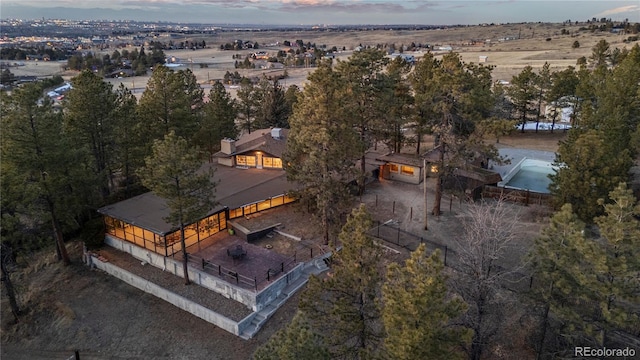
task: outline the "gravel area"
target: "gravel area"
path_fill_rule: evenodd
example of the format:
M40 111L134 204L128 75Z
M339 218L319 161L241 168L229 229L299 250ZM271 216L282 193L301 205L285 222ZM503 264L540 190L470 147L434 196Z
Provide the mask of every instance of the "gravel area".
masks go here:
M228 298L196 284L185 285L183 279L172 274L150 265L142 265L140 261L134 258L130 255L109 247L105 247L97 252L108 260L108 261L130 272L154 283L162 287L194 302L236 321L240 321L253 312L244 305L234 300Z

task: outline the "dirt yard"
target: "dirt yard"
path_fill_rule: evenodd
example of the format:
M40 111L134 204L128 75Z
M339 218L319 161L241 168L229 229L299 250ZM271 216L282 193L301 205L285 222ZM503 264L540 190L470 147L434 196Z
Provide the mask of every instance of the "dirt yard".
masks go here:
M72 355L74 350L79 350L82 359L246 359L275 332L290 321L297 307L298 295L293 298L270 319L253 340L245 341L99 271L89 269L80 262L81 252L79 243L71 243L69 247L74 263L67 268L54 261L54 254L47 253L35 258L24 270L13 275L21 305L25 312L20 323L15 326L5 295L2 299L1 318L2 359L37 359L66 358ZM364 196L355 201L365 203L375 219L383 222L389 220L396 221L402 229L446 245L452 245L451 239L460 233L460 217L464 215L465 204L456 199L450 203L447 196L443 200L443 216L428 219L429 231L423 231L424 210L422 186L382 181L370 186ZM306 251L312 247L319 251L322 247L317 224L298 205L293 204L239 220L243 226L256 229L279 223L281 231L302 238L299 242L279 235L263 239L255 244L288 254L294 251ZM522 241L513 247L514 258L523 256L542 224L536 209L513 205L514 213L519 213L522 220ZM514 144L548 150L554 150L561 135L518 133L500 140L503 147ZM428 182L428 210L433 204L433 181ZM401 260L409 254L401 249L401 254L389 254L394 260Z

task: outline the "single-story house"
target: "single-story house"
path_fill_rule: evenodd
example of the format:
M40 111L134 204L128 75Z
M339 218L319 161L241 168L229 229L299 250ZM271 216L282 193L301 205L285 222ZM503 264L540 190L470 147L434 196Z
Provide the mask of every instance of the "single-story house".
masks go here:
M424 164L423 159L417 156L408 154L391 153L375 156L374 160L379 163L379 176L384 179L401 181L413 184L419 184L423 181L424 173Z
M289 130L280 128L272 128L270 129L260 129L244 135L237 140L229 139L223 139L221 142L221 151L215 154L214 157L218 158L218 164L226 166L235 167L265 169L282 169L282 154L285 152L287 135Z
M296 201L286 193L297 188L297 184L287 181L285 171L274 171L263 169L247 169L217 166L214 177L218 180L216 188L216 200L218 205L200 219L185 226L186 247L190 247L219 232L228 229L228 220L245 216ZM167 257L178 254L181 248L179 227L168 223L164 219L171 213L166 201L152 192L144 194L98 209L99 213L103 215L107 234ZM207 164L204 166L216 166L215 164Z

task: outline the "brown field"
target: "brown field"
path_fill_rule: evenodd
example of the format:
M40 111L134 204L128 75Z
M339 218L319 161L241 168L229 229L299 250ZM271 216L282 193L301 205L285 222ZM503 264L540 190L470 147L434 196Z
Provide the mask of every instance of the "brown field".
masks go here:
M436 45L451 45L454 51L459 53L465 62L479 62L479 55L488 56L487 65L494 66L493 75L494 80L509 80L527 65L537 68L542 67L545 62L549 62L552 70L560 70L575 65L578 58L590 55L592 47L602 39L608 41L612 48L631 48L634 43L622 43L627 36L609 33L594 33L578 32L578 26L564 27L559 24L512 24L489 26L476 26L450 29L411 31L386 30L366 31L321 31L277 32L273 31L253 32L224 32L212 37L198 37L190 40L206 41L208 48L194 51L190 50L167 51L165 55L180 58L185 65L176 69L188 68L192 70L199 82L206 89L211 80L222 79L227 71L235 71L233 54L249 55L254 50L224 51L219 49L219 45L239 39L248 40L259 43L263 50L274 53L285 47L270 44L281 43L286 40L293 41L300 39L304 41L345 50L338 53L337 58L345 61L351 54L354 48L359 45L395 44L398 48L401 44L417 43ZM15 75L51 76L57 74L68 80L78 73L62 70L64 63L25 61L23 66L10 68ZM122 83L139 95L144 91L149 75L118 79L107 79L116 87ZM287 69L289 76L284 82L285 86L293 84L302 86L313 68ZM244 70L240 69L240 73L246 76L261 76L272 71L261 69ZM578 35L559 35L563 27ZM571 45L576 40L580 42L580 48L572 49ZM516 40L499 41L504 38L516 38ZM419 58L423 53L409 53ZM468 45L475 40L478 45ZM491 43L484 43L489 38ZM206 64L206 69L200 64ZM236 91L229 89L232 94Z

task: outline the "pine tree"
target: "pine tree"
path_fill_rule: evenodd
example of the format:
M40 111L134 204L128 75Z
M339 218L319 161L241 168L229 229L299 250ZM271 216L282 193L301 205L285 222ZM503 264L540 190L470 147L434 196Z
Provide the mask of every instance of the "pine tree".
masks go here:
M242 130L251 133L256 127L254 123L256 117L259 100L258 94L254 85L250 82L243 82L237 93L238 104L237 108Z
M132 185L140 183L136 176L136 172L144 163L144 153L146 148L143 142L143 138L140 131L137 113L137 99L122 83L115 93L116 97L114 113L115 117L115 124L113 132L114 138L113 146L114 170L118 170L121 181L125 187L125 197L131 196Z
M609 202L599 198L598 203L604 207L605 215L595 219L601 235L606 241L603 245L603 251L605 258L602 271L599 275L601 282L597 302L600 306L600 310L605 330L616 330L637 324L639 320L637 313L630 311L629 304L636 304L640 302L640 282L638 278L640 271L640 221L635 217L640 216L640 206L631 189L627 189L626 183L622 183L609 193Z
M204 107L204 112L200 127L194 138L195 143L205 149L209 154L209 161L212 161L212 155L220 149L220 141L225 138L236 139L238 132L235 121L237 115L236 102L230 95L222 83L216 82L212 87L209 93L209 100Z
M309 360L330 360L329 353L325 345L323 337L311 328L301 312L297 312L291 323L284 328L275 333L266 343L257 349L253 355L253 360L296 360L300 359Z
M357 134L360 163L360 169L357 180L360 195L364 193L365 187L366 168L365 154L370 147L373 133L380 128L388 110L388 103L383 102L391 97L383 95L392 93L392 88L383 71L388 62L383 51L375 49L367 49L356 52L346 61L338 61L335 67L335 72L338 77L344 103L340 110L346 115L345 119Z
M585 307L583 303L593 296L592 290L597 282L593 265L598 262L598 250L594 243L585 238L585 224L574 214L571 204L565 204L560 211L554 214L548 227L543 230L542 234L535 242L534 248L528 256L532 266L535 285L532 293L535 300L540 302L544 309L541 321L540 334L536 348L539 358L559 349L548 349L546 343L554 336L561 336L565 342L564 346L571 344L579 344L585 339L577 335L592 330L583 322L581 308ZM560 328L554 330L551 325L554 317L562 324ZM548 335L550 329L555 331Z
M550 190L554 197L555 203L559 207L566 203L572 204L573 210L581 220L587 223L592 223L593 218L602 214L602 207L597 204L597 199L602 198L606 199L609 191L627 178L627 173L620 169L629 169L630 160L628 151L616 154L610 153L598 130L588 130L584 131L571 129L568 138L560 143L555 162L557 168L556 173L549 176L551 179Z
M300 308L309 320L311 327L323 335L330 352L332 359L369 359L377 357L380 353L383 339L383 332L378 297L382 280L382 271L380 262L383 255L382 250L367 234L372 225L372 219L362 204L360 207L353 210L340 234L342 249L332 255L331 272L326 279L311 277L307 288L301 297Z
M291 130L287 142L287 148L283 156L283 162L288 180L299 182L303 188L294 194L308 205L321 222L325 244L329 244L329 235L340 221L340 216L350 196L346 185L354 179L354 161L359 155L356 146L358 141L339 110L342 106L341 97L337 82L337 78L329 63L324 62L309 76L309 82L305 87L290 119Z
M141 124L141 130L144 135L143 142L150 147L154 139L161 139L173 130L178 136L191 140L198 127L200 119L200 111L203 105L203 90L197 83L193 74L188 70L182 70L175 72L165 66L156 66L139 101L138 114Z
M431 256L426 256L426 246L422 243L412 254L403 267L396 263L389 265L386 278L382 290L383 304L382 315L386 332L385 347L390 359L454 359L463 357L458 347L469 334L461 329L451 326L451 320L465 312L467 306L462 300L449 296L446 284L447 279L443 272L444 267L439 251L434 252Z
M532 115L536 113L535 106L535 101L538 97L537 94L536 85L539 81L539 76L533 72L533 68L530 66L526 66L520 74L513 76L511 82L511 86L507 89L507 93L512 100L513 103L517 112L521 127L521 131L524 132L526 124L530 119Z
M63 131L61 114L53 109L53 105L48 97L42 98L42 88L37 84L30 84L14 91L10 96L2 95L2 155L3 171L9 169L15 176L11 176L23 190L22 203L10 206L21 206L25 216L33 222L47 222L53 231L58 257L65 265L71 262L64 243L64 231L77 229L78 219L95 201L91 179L88 154L81 148L73 146ZM2 186L13 186L17 184L6 184Z
M215 185L212 181L212 171L202 171L202 163L198 151L190 146L187 141L171 131L163 140L155 140L153 147L153 154L145 159L145 166L137 172L141 178L143 185L167 201L170 212L169 216L164 220L179 227L183 257L183 267L185 284L190 284L187 267L188 257L185 244L184 229L185 225L192 223L207 216L215 204L214 195Z
M277 79L270 81L265 78L261 80L257 87L256 91L260 93L255 121L259 127L285 128L289 128L288 119L291 113L291 109L288 105L285 96L285 92L282 86Z

